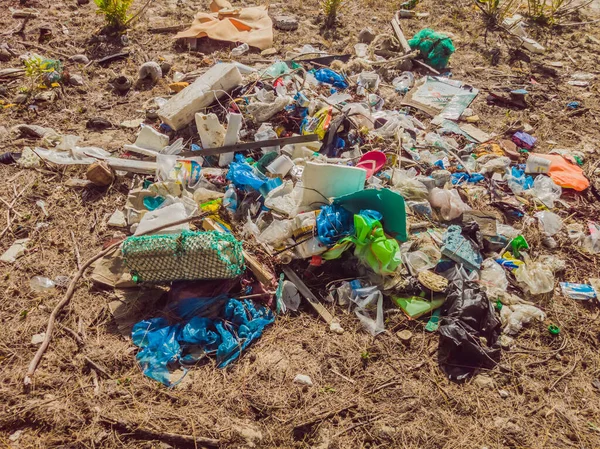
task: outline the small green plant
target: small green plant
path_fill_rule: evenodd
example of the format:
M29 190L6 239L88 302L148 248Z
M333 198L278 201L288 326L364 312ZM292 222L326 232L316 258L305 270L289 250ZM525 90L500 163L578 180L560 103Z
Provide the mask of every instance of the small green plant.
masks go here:
M61 62L57 60L45 59L38 55L34 55L24 61L25 69L25 75L35 84L41 83L42 81L49 85L54 82L58 81L62 72L62 66Z
M582 2L574 0L528 0L528 15L536 22L544 24L553 24L563 17L589 5L594 0L586 0Z
M133 0L94 0L95 4L99 7L98 13L104 15L107 26L112 29L119 30L124 29L128 24L132 17L128 15L129 8L133 2Z
M325 26L328 28L332 28L335 24L337 16L338 11L345 0L322 0L321 3L322 9L325 16Z
M505 18L513 13L518 5L518 0L474 0L476 6L481 10L485 17L487 23L491 26L495 26L501 24Z

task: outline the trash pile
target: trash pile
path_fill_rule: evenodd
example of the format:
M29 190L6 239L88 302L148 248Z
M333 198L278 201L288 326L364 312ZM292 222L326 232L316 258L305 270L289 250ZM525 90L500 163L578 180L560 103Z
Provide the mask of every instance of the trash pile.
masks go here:
M600 224L574 222L569 215L568 200L591 186L583 171L583 153L556 149L547 154L540 152L533 130L520 130L501 135L485 132L473 125L479 121L470 106L479 93L478 87L453 79L448 65L455 48L449 36L426 28L409 40L404 38L398 17L392 23L398 42L361 32L355 55L329 55L306 46L293 59L252 66L233 61L216 63L190 83L173 76L172 97L153 99L134 143L125 145L119 158L101 148L79 146L79 138L36 126L20 125L12 132L39 136L40 145L10 156L10 162L29 168L45 164L87 165L87 180L72 180L72 185L109 186L119 177L133 177L125 208L116 210L107 224L123 232L123 244L95 264L92 279L111 288L137 288L159 284L181 291L158 317L138 321L131 332L145 374L169 386L176 383L171 373L213 355L221 368L239 357L280 314L298 311L303 296L335 334L345 332L334 313L352 310L365 331L375 336L385 331L384 310L398 308L411 320L425 320L425 330L440 333L439 363L450 379L463 380L480 368L492 368L528 322L541 321L553 335L561 330L548 321L538 296L553 292L566 263L557 256L558 239L585 253L600 253ZM234 59L252 47L265 48L272 44L271 20L262 8L243 9L247 27L241 27L220 5L209 14L200 13L183 38L222 37L236 23L236 41L246 44L232 53ZM598 279L589 279L590 284L559 283L565 297L586 301L599 297ZM11 263L26 250L27 240L18 240L0 260ZM142 66L139 77L154 80L163 76L157 63ZM527 107L527 91L511 93ZM54 280L37 279L35 285L54 287ZM535 246L526 236L538 235Z

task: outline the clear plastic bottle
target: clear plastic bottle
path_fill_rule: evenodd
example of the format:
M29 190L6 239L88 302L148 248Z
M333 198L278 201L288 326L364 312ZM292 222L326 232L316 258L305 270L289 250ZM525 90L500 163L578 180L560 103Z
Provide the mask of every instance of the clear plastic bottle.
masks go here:
M249 51L249 46L246 42L236 47L231 51L231 56L235 57L240 56L244 54Z
M230 184L228 187L223 199L223 205L229 212L233 213L236 211L238 202L237 201L237 194L234 186Z
M55 282L50 279L45 277L39 276L34 276L30 281L30 287L33 291L41 293L51 290L55 288Z

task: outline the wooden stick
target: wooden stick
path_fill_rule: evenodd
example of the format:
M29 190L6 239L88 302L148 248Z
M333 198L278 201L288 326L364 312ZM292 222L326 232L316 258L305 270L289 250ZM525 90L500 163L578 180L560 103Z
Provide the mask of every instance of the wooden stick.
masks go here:
M88 268L97 260L112 252L115 248L121 245L122 240L111 245L85 262L75 275L71 281L63 299L57 304L51 313L47 326L44 340L31 361L24 379L24 385L27 389L32 382L32 378L44 354L49 346L51 340L56 318L61 311L69 302L73 296L77 283L87 268ZM190 217L160 226L140 234L145 235L151 233L173 226L185 223L204 216L205 214Z
M393 28L396 35L405 54L411 53L411 48L406 39L402 30L400 23L399 16L399 12L397 12L391 22Z
M317 298L291 268L287 266L283 268L283 271L290 281L295 284L299 291L306 299L324 321L329 325L334 319L333 315L325 308Z
M81 269L81 259L79 249L73 232L71 229L70 233L72 240L74 248L74 250L76 258L76 264L78 269Z
M112 376L102 367L92 360L87 356L83 357L86 363L88 364L94 369L104 375L107 379L112 379Z
M166 33L180 31L184 30L186 27L186 25L174 25L172 26L159 27L149 28L148 30L149 32L154 33Z
M317 134L310 134L309 135L297 136L259 141L254 142L240 143L214 148L203 149L199 151L188 151L180 153L179 156L204 156L217 155L248 150L256 149L264 147L283 146L288 144L312 142L320 140Z
M206 437L196 436L192 436L156 431L144 428L138 427L138 425L129 423L122 420L100 415L100 421L115 427L119 431L124 432L124 436L133 436L142 439L151 439L164 441L168 441L177 445L189 447L197 447L201 446L218 447L220 444L220 440Z

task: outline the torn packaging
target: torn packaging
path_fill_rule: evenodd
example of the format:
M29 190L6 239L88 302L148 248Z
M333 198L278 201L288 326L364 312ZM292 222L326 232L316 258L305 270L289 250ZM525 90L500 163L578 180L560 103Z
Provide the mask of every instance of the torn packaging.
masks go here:
M501 329L501 325L486 294L477 283L468 281L456 281L451 284L447 298L442 310L442 321L439 328L440 338L438 358L441 368L451 380L460 381L465 379L473 373L478 368L491 368L498 362L500 355L500 348L498 344L498 339Z

